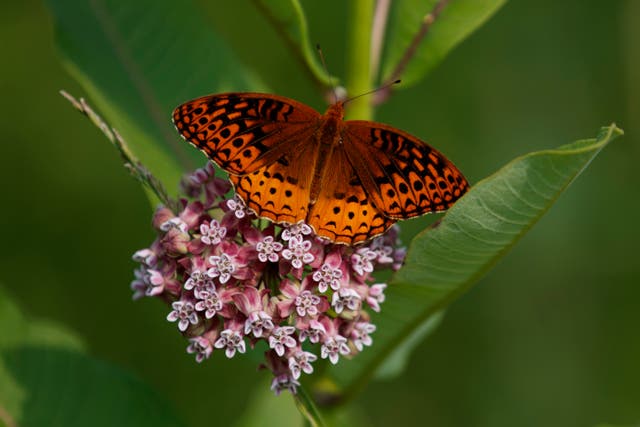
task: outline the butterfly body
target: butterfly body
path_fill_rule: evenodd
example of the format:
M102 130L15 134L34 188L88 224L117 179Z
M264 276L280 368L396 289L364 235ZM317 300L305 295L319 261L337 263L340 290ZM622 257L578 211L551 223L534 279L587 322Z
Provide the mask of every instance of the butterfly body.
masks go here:
M236 192L257 215L281 223L305 222L314 228L316 234L336 242L350 245L360 243L382 233L398 220L447 209L468 189L468 183L455 166L436 150L413 136L387 125L365 121L343 121L344 108L341 102L333 103L323 115L299 102L279 96L255 93L228 93L199 98L177 107L173 114L173 121L179 133L228 173Z
M318 154L315 160L314 175L311 186L310 195L310 204L314 204L317 200L320 193L322 183L327 179L327 173L330 173L330 160L337 146L342 143L340 132L341 130L340 125L342 121L344 114L343 104L339 102L331 105L323 116L319 120L319 126L318 131L314 134L315 144L318 148Z

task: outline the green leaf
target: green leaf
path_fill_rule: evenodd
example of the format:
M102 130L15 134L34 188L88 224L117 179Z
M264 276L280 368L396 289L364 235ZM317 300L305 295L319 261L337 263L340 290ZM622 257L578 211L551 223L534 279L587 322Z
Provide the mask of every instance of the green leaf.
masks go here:
M398 78L402 79L402 84L397 88L407 88L416 83L443 60L449 52L486 21L504 4L507 0L449 0L418 45L414 55L398 75L394 75L405 54L415 37L419 33L425 17L433 10L435 5L443 0L400 0L393 3L393 9L389 25L389 32L382 69L383 81L391 81Z
M309 36L307 20L302 6L298 0L254 0L255 5L262 13L290 48L299 61L303 64L304 68L312 79L324 86L331 87L339 82L336 77L329 78L327 72L318 60L318 54L309 41Z
M374 345L360 354L353 361L338 364L331 371L334 381L347 397L352 396L369 378L396 348L401 345L435 313L444 308L478 281L537 221L553 204L559 196L590 162L602 148L615 138L624 133L614 125L602 129L596 139L583 140L554 149L532 153L515 159L493 175L480 182L452 207L441 220L419 234L411 243L404 267L395 274L386 292L387 297L381 314L373 319L379 327L374 336Z
M0 392L6 390L5 384L10 383L20 391L11 395L0 394L1 407L8 408L16 423L24 427L35 426L60 427L85 426L183 426L167 403L147 386L123 371L105 363L90 359L82 354L47 348L21 347L0 353L2 363L0 367ZM15 410L16 403L20 408Z
M121 370L90 358L79 352L85 349L80 339L64 328L47 321L34 320L22 314L16 304L0 288L0 322L2 329L0 336L0 421L4 420L7 425L36 426L111 426L115 425L156 426L181 426L167 404L145 385Z
M439 327L444 317L444 310L433 314L423 322L399 345L391 352L376 370L374 377L378 380L388 380L398 376L403 372L407 365L412 352L418 344L422 342Z
M15 349L25 345L35 345L45 347L78 351L84 351L84 344L78 337L63 327L52 322L31 319L24 315L2 287L0 287L0 322L2 333L0 333L0 353ZM28 394L24 387L16 381L0 358L0 421L4 420L10 426L9 419L14 420L20 418L23 412L23 404Z
M2 325L2 332L0 335L0 350L18 347L27 344L41 346L53 347L78 351L84 351L85 347L81 339L73 333L62 326L50 321L36 319L32 319L22 313L19 308L2 287L0 287L0 325Z
M181 140L173 128L171 121L172 110L179 104L193 98L211 93L238 90L263 90L263 86L237 61L228 47L208 26L203 13L190 1L144 0L133 2L102 0L46 0L54 18L57 43L68 69L90 95L91 101L126 140L139 160L171 190L176 187L182 173L205 163L204 157Z

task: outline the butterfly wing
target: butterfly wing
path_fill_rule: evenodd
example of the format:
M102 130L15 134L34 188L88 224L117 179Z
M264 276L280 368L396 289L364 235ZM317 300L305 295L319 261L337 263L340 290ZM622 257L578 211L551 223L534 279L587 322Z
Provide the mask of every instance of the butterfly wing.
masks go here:
M365 121L348 121L344 123L343 138L346 153L373 204L387 217L395 219L405 219L433 212L446 210L469 189L469 184L459 170L438 151L411 135L387 125Z
M311 184L313 176L312 166L318 154L318 145L313 143L313 139L297 145L290 153L282 156L276 161L248 174L229 176L236 192L257 215L268 218L278 223L295 223L306 219L309 207Z
M311 138L319 124L320 114L308 106L287 98L273 95L256 93L227 93L201 97L178 106L173 113L173 122L179 133L227 172L238 175L249 174L275 162L285 154L289 153L300 143Z
M362 182L348 158L343 143L336 146L328 162L331 166L330 170L325 176L319 193L316 202L311 205L306 221L320 236L325 237L335 242L350 245L365 241L382 233L395 223L395 219L388 218L379 211L368 196Z

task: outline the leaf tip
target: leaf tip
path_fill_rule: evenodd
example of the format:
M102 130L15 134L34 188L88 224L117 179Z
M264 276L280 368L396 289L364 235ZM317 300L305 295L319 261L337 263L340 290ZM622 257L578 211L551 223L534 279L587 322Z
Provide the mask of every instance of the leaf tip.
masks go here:
M613 139L619 136L623 136L625 134L624 130L618 127L614 121L608 126L601 128L600 132L597 139Z

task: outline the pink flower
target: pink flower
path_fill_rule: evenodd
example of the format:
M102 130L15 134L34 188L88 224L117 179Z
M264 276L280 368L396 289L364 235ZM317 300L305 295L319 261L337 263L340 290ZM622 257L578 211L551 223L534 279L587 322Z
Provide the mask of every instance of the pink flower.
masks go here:
M268 290L264 289L260 291L252 287L247 287L233 295L233 299L240 311L247 317L244 326L244 334L252 333L257 338L262 337L264 333L271 331L274 327L272 316L263 309L267 305L265 299L267 298Z
M210 341L205 338L201 336L196 336L198 337L188 339L190 343L187 349L187 353L192 354L196 353L196 362L201 363L205 359L209 358L213 351L213 347Z
M294 224L290 225L283 230L281 239L288 242L295 239L300 240L304 240L304 236L308 236L312 234L313 230L310 226L301 221L301 222Z
M212 267L207 270L207 275L212 278L217 278L221 284L227 283L232 277L241 280L252 279L255 275L255 271L244 267L247 267L252 250L249 246L239 247L236 243L224 240L216 248L216 252L221 255L213 255L208 258L208 262Z
M289 374L282 374L277 376L272 380L271 389L276 395L280 395L283 390L286 390L296 395L297 389L300 385L298 381Z
M368 289L368 295L366 299L367 304L375 311L379 313L380 309L379 303L380 305L385 299L384 290L386 289L387 285L383 283L379 283L372 286Z
M157 254L150 248L146 248L141 250L136 251L132 257L133 260L141 263L148 267L152 267L155 266L158 260Z
M225 349L225 354L228 358L232 358L237 353L246 353L246 345L244 341L244 336L241 331L242 327L242 322L238 319L232 319L224 325L228 327L220 333L220 337L214 342L214 347L220 349Z
M326 331L321 348L321 358L326 359L327 357L332 364L337 364L340 356L350 354L350 350L347 344L347 339L338 333L339 319L329 319L328 317L325 317L320 320Z
M211 256L209 259L209 263L213 265L207 272L207 275L212 278L217 278L221 284L228 282L231 277L232 273L236 272L237 265L232 257L224 253L220 256Z
M266 263L267 261L275 263L279 261L279 252L283 250L284 245L279 242L275 242L273 236L265 236L262 241L258 242L256 246L256 250L258 253L258 258L261 262Z
M180 283L175 278L176 265L172 262L171 263L165 263L161 266L157 265L155 269L148 268L143 265L134 271L135 279L131 284L131 288L134 292L133 299L136 300L145 296L159 296L166 292L173 295L179 294Z
M181 232L187 233L188 229L188 225L181 218L177 217L173 217L168 220L160 224L160 230L166 232L172 229L176 229Z
M316 343L320 342L323 337L328 333L324 325L320 321L316 320L311 320L308 324L304 324L300 325L301 332L300 333L300 341L303 342L308 338L311 343Z
M339 314L346 308L351 311L355 311L359 309L361 302L361 298L355 290L348 288L340 288L339 290L333 293L332 304L331 304L335 311Z
M222 349L224 347L227 358L232 358L236 352L245 353L246 349L246 346L242 336L239 331L235 331L228 329L226 329L221 332L220 337L215 343L215 348Z
M325 311L329 308L326 298L317 295L313 293L314 288L313 283L308 276L303 279L302 283L296 281L292 281L287 279L283 280L280 286L280 291L282 295L282 300L277 303L277 308L281 317L286 318L295 310L296 314L300 317L315 317L320 313Z
M227 208L234 213L235 217L239 219L245 218L247 216L253 214L246 206L245 202L241 198L236 195L233 199L229 199L226 204Z
M308 374L312 374L313 370L311 363L317 360L317 356L312 353L303 351L299 348L289 357L288 362L289 368L291 372L292 377L296 380L300 378L301 372Z
M286 326L282 327L277 327L272 330L270 335L268 339L270 348L274 350L278 356L283 356L285 352L285 347L292 348L297 346L297 341L291 336L296 330L296 328L292 326Z
M215 285L211 277L204 272L200 270L193 270L186 281L184 285L184 290L193 290L196 298L200 298L200 293L211 289L215 290Z
M199 320L194 307L193 303L188 301L176 301L172 303L172 310L167 316L167 320L171 322L178 320L178 327L181 332L183 332L188 328L189 324L193 325L197 324Z
M339 289L341 285L348 283L348 275L346 265L343 261L341 254L337 251L334 251L327 255L322 266L314 272L312 277L318 284L318 290L322 293L326 292L329 287L334 291Z
M156 270L146 268L142 265L138 269L134 270L135 279L131 284L131 288L134 292L133 297L134 301L145 296L151 296L160 295L164 290L163 283L164 285L164 280L161 274Z
M300 269L306 264L310 264L315 259L314 255L310 251L312 244L310 241L304 240L301 238L291 238L288 242L288 247L282 251L282 257L290 262L293 268Z
M201 236L200 239L204 244L209 245L216 245L220 243L225 236L227 231L226 227L220 225L217 220L214 219L209 222L203 222L199 227Z
M351 352L347 344L347 339L340 335L337 335L326 338L321 347L321 358L325 359L328 358L333 365L337 364L339 359L340 355L347 355Z
M372 261L376 259L378 255L373 251L367 247L362 247L357 250L351 257L352 268L358 275L363 276L367 273L371 273L373 270L373 263Z
M201 290L196 297L198 300L195 305L195 309L198 311L205 311L205 319L210 319L214 317L217 313L221 311L224 305L222 300L216 290L215 286L213 285L206 290Z
M376 326L368 322L357 322L351 333L350 337L355 346L359 351L363 351L364 346L371 346L372 340L370 334L376 331Z

